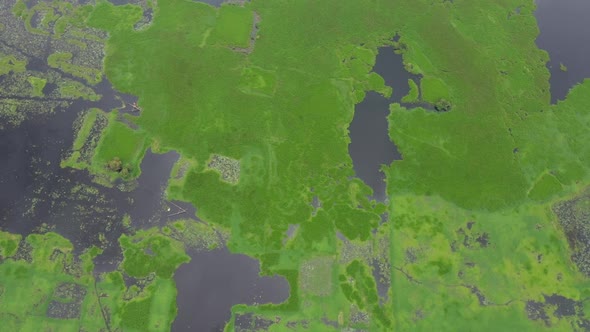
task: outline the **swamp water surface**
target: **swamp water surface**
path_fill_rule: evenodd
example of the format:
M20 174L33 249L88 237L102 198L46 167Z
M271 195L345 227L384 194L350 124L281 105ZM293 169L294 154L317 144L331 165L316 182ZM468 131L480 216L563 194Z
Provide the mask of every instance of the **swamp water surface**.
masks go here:
M410 108L416 106L401 103L402 98L410 91L408 80L413 79L418 85L420 76L408 72L404 67L402 55L395 53L392 47L380 47L373 70L384 79L386 85L392 88L392 95L388 98L374 91L368 91L363 101L355 106L354 116L349 128L351 142L349 146L349 153L351 157L356 175L373 189L373 198L383 202L386 198L386 191L385 174L380 170L382 165L389 166L393 161L403 159L394 143L389 139L389 127L387 118L389 114L389 104L398 103Z
M175 273L174 278L176 282L179 294L177 300L178 314L172 326L172 331L186 332L193 331L223 331L226 322L230 317L229 309L235 304L278 303L285 301L289 295L289 283L282 277L259 277L259 263L248 256L230 253L226 248L206 252L190 253L191 262L180 266Z
M550 61L546 64L551 74L550 82L551 90L551 102L555 103L566 98L568 91L575 85L582 82L586 78L590 78L590 1L586 0L536 0L537 7L535 14L540 31L536 42L539 48L546 50L549 54ZM566 68L561 68L562 63Z

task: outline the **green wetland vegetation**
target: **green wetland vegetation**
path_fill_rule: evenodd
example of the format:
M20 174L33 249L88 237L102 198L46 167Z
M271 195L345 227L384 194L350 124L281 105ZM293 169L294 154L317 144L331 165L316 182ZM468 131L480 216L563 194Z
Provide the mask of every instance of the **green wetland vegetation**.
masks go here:
M174 271L191 260L190 252L223 248L258 259L262 276L283 276L289 283L289 296L282 304L238 304L228 309L225 331L590 331L590 80L572 87L566 99L551 105L547 53L534 44L538 34L534 1L312 0L236 1L215 7L202 2L179 0L134 0L122 5L107 1L13 0L0 4L0 129L9 129L58 112L74 112L71 146L65 146L60 167L93 176L94 186L77 188L91 199L104 190L132 191L143 170L142 162L149 148L153 153L177 152L180 156L173 167L164 193L167 200L188 202L197 208L196 215L152 225L117 214L96 235L101 245L86 245L57 232L49 225L26 232L20 228L0 231L0 322L9 331L169 331L178 312ZM382 167L387 187L385 200L372 200L372 189L355 176L348 147L351 141L348 131L356 107L370 90L389 98L393 91L372 69L380 46L402 54L405 69L421 78L408 80L409 94L389 106L388 135L403 157ZM136 103L118 98L114 106L104 107L106 78L118 92L137 97ZM98 268L95 259L114 246L121 252L109 269Z

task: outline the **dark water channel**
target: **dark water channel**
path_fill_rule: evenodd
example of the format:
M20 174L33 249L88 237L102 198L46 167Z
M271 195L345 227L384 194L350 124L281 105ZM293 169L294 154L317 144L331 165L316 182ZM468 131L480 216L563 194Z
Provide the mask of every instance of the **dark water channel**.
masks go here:
M389 139L387 117L389 113L389 105L393 103L401 103L401 99L411 91L407 79L413 79L418 85L420 76L409 73L404 67L402 55L394 52L393 47L380 47L373 70L383 78L386 85L392 88L393 92L389 99L376 92L372 91L367 92L364 100L355 106L355 111L353 119L349 127L349 133L351 140L349 147L349 153L352 159L355 172L357 176L373 189L373 198L382 201L386 198L385 174L379 169L384 165L389 165L395 160L400 160L402 157L394 143ZM403 106L412 107L412 105L402 104Z
M590 1L586 0L536 0L537 8L535 14L540 31L539 35L536 41L538 47L545 50L549 53L550 59L547 66L551 74L550 82L552 103L565 99L570 88L590 77ZM560 68L560 63L567 67L565 71Z

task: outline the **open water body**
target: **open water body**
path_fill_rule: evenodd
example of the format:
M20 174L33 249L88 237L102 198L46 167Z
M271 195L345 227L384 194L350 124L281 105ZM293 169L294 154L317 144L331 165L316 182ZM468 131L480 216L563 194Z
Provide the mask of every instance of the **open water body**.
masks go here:
M18 127L0 130L0 219L0 229L24 235L44 230L52 230L69 239L74 245L77 253L93 245L104 247L104 253L95 259L96 273L114 270L122 256L117 240L121 234L133 232L120 222L124 214L131 216L133 228L145 228L162 225L170 220L184 218L195 218L196 209L187 203L165 201L164 192L172 167L179 157L178 153L155 154L148 150L141 164L142 173L130 190L121 190L117 187L107 188L93 183L90 175L85 171L60 168L60 162L73 143L74 135L72 128L74 122L81 112L92 107L108 110L121 107L123 101L129 103L137 99L131 96L119 94L113 90L108 82L104 81L96 87L96 92L104 96L100 102L75 101L69 108L27 120ZM232 254L224 248L210 252L200 253L190 253L191 261L180 268L175 278L178 283L178 318L174 325L174 331L209 331L221 329L230 317L230 311L233 304L280 303L289 297L289 284L283 277L259 277L259 262L247 256ZM99 233L105 234L106 242L100 242ZM45 70L41 64L34 70Z
M177 301L178 307L178 314L172 326L172 331L182 332L197 331L223 331L224 325L230 318L229 308L236 304L277 303L285 301L289 295L289 284L283 277L259 277L259 263L248 256L235 254L231 254L226 248L206 252L191 253L191 263L182 265L177 271L174 276L179 292L186 292L192 296L179 296Z
M535 14L540 31L539 35L536 41L538 47L545 50L549 53L550 59L547 66L551 74L550 82L552 103L565 99L570 88L590 77L590 1L586 0L536 0L537 7ZM567 66L567 71L560 70L560 64Z
M349 153L351 157L356 175L373 189L373 198L382 201L386 199L386 190L385 175L381 170L382 165L387 166L395 160L403 159L394 143L390 140L389 135L387 116L389 115L389 105L393 103L401 103L401 99L410 91L408 79L413 79L418 85L420 76L408 72L404 67L402 55L395 53L392 47L380 47L373 70L383 78L386 85L392 88L393 92L389 99L376 92L372 91L367 92L364 100L355 106L355 111L353 119L349 127L349 133L351 140L349 147ZM402 104L408 107L414 107L411 105Z

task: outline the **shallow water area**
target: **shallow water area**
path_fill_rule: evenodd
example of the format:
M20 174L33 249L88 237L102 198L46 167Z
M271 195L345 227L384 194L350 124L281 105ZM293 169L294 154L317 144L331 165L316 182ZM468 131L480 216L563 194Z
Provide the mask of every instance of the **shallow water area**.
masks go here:
M179 267L174 276L178 290L177 302L178 308L178 314L172 326L172 331L182 332L187 331L223 331L224 326L231 316L230 311L232 306L238 304L248 304L279 303L285 301L289 295L289 283L282 277L277 276L269 277L259 277L259 261L244 255L231 253L225 248L211 251L190 253L191 261Z
M546 50L549 54L550 61L546 64L551 74L550 82L551 88L551 102L555 103L566 98L568 91L575 85L582 82L586 78L590 78L590 40L590 19L590 1L584 0L536 0L537 7L535 14L540 32L536 42L539 48Z
M0 225L10 231L26 235L42 221L48 221L58 207L65 204L60 197L77 185L95 186L86 173L60 167L60 163L66 151L72 146L73 138L72 126L79 113L94 106L109 110L120 106L123 99L129 96L117 95L106 80L97 85L96 92L104 96L100 101L94 102L76 100L67 109L59 109L53 114L34 117L25 121L19 126L6 128L0 131L0 155L4 161L0 166Z
M72 241L77 252L94 245L100 246L99 236L102 232L108 241L103 255L99 256L96 263L100 265L119 256L117 240L120 235L126 232L121 223L122 216L128 214L133 221L133 226L146 227L155 226L166 220L163 192L171 169L178 156L173 153L157 155L148 151L142 164L142 174L137 181L136 189L128 192L95 184L88 172L59 167L63 152L72 140L72 123L75 113L60 112L46 119L26 121L21 127L0 132L0 153L7 162L2 164L0 182L2 186L0 193L1 204L0 213L0 225L4 230L26 236L42 229L53 230Z

